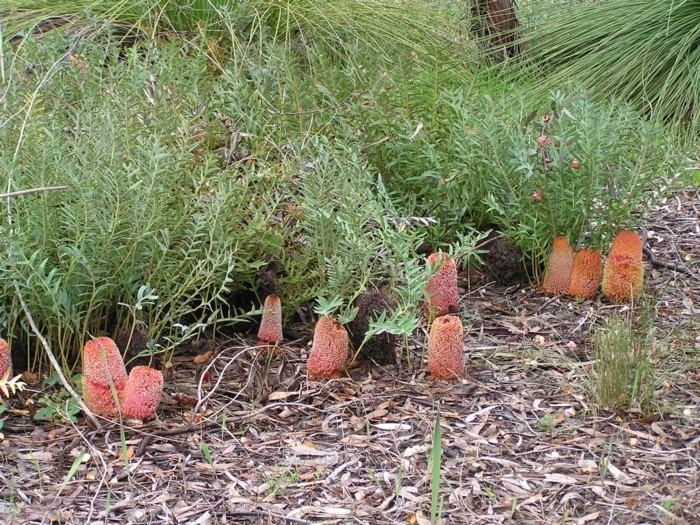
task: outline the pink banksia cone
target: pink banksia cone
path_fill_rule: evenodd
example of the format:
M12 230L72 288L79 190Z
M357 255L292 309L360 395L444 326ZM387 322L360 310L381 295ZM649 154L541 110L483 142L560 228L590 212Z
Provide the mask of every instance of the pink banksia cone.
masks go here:
M13 373L12 366L11 355L8 343L4 339L0 338L0 380L5 379L10 379Z
M107 337L100 337L86 343L83 352L83 397L88 408L97 415L106 416L113 416L119 412L110 386L110 377L118 397L121 397L127 381L126 369L120 352L113 340Z
M431 328L428 341L428 367L432 378L437 379L451 380L461 377L464 373L464 356L463 329L461 319L453 314L435 318Z
M587 299L594 297L600 284L602 270L601 257L600 252L592 250L584 250L577 252L574 259L569 288L569 294L575 297Z
M568 240L565 236L561 236L554 239L551 253L549 258L543 283L543 289L546 294L551 295L556 295L568 293L574 260L574 254L573 249L569 244Z
M281 343L283 339L282 328L282 317L281 300L279 296L274 294L266 297L263 310L261 322L258 333L258 338L259 344L274 345Z
M155 369L145 366L136 366L131 371L128 378L124 392L122 404L122 413L125 418L132 419L148 420L154 418L159 405L164 381L162 373Z
M643 289L644 268L642 262L642 244L639 236L635 231L622 230L613 240L612 245L603 270L602 291L609 300L616 303L627 302L640 297Z
M438 316L442 316L450 313L456 311L458 305L457 268L455 260L442 252L437 252L430 255L427 260L430 266L440 266L436 271L429 279L426 286L426 310L428 315Z
M338 377L349 354L349 335L345 328L336 320L328 316L323 316L318 321L315 328L311 352L307 362L307 368L310 376L316 378L331 378Z

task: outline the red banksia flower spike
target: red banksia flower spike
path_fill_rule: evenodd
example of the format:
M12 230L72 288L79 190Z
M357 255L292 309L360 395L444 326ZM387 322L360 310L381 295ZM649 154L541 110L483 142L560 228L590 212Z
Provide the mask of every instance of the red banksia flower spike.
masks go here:
M281 300L279 296L274 294L266 297L263 310L261 322L258 333L258 338L259 344L275 345L281 343L283 339L282 328L282 317Z
M4 339L0 338L0 380L5 379L10 379L12 376L12 366L11 355L8 343Z
M610 251L610 256L621 257L625 257L637 262L642 262L642 256L643 252L641 239L637 232L628 230L621 230L613 240Z
M110 384L110 377L119 398L121 398L127 379L126 369L120 353L114 341L107 337L100 337L86 343L83 352L83 397L87 406L97 415L106 416L112 416L118 413L117 407Z
M642 260L642 244L639 236L635 231L622 230L613 240L612 245L603 270L602 289L605 296L611 301L617 303L627 302L640 297L643 289L644 270Z
M437 252L430 255L427 260L428 264L432 266L439 266L435 272L429 279L426 286L426 310L429 318L431 313L436 316L442 316L456 310L458 305L457 268L455 260L442 252Z
M453 314L435 318L431 328L428 341L428 367L432 378L448 380L453 380L463 376L464 372L464 356L463 329L461 319Z
M338 377L343 366L348 357L349 351L349 336L346 330L338 321L328 316L323 316L318 321L315 328L311 352L307 362L307 368L310 376L316 378L331 378Z
M546 294L551 295L557 295L567 293L569 289L571 274L574 261L574 252L566 237L562 236L554 238L552 251L548 261L543 284L543 289Z
M131 371L128 378L124 392L122 404L122 412L124 417L130 419L150 420L154 418L159 405L164 381L162 372L146 366L136 366Z
M589 299L595 296L600 285L602 270L601 256L599 252L591 250L580 250L575 256L572 270L569 288L569 294L575 297Z

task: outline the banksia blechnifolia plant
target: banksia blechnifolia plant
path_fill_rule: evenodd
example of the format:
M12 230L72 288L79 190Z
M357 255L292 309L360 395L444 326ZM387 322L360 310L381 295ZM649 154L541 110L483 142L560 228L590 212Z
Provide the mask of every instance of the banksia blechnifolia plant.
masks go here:
M107 337L100 337L86 343L83 352L83 397L86 404L95 414L103 416L113 416L119 412L110 385L110 379L114 386L118 397L120 398L126 385L127 379L126 369L120 352L113 340Z
M602 291L609 300L617 303L626 302L640 297L643 287L644 270L642 262L642 244L639 236L635 231L622 230L613 240L612 245L604 267L602 283Z
M584 249L577 252L574 259L569 288L569 294L575 297L589 299L595 296L600 285L602 268L600 251L588 250Z
M265 300L261 322L258 333L258 342L262 345L276 345L282 342L283 338L282 329L282 318L281 299L277 294L267 295Z
M4 339L0 338L0 380L4 379L7 380L12 378L12 366L11 355L10 350L8 344Z
M573 250L565 236L561 236L554 239L551 253L548 261L543 283L543 289L546 294L551 295L557 295L567 293L569 289L571 274L574 261L574 254Z
M162 372L146 366L136 366L131 371L128 377L124 391L122 403L122 413L125 418L132 419L148 420L154 418L159 405L164 382Z
M388 333L382 333L375 335L364 343L365 334L369 331L370 321L383 313L390 314L392 309L392 301L382 292L362 294L354 303L358 310L356 316L348 325L348 330L353 347L356 351L361 347L360 357L373 361L381 365L392 364L396 362L395 348L396 344L396 335Z
M435 319L431 328L428 341L428 367L432 378L438 379L451 380L461 377L464 373L464 356L463 329L460 317L453 315L446 315Z
M438 266L437 270L429 279L426 286L426 315L430 318L431 316L438 317L457 311L458 303L457 272L457 266L455 260L442 252L437 252L430 255L427 260L428 264L432 266Z
M345 328L334 318L327 316L323 316L318 321L316 325L313 338L312 349L307 362L307 368L310 376L316 378L333 378L338 377L343 366L348 357L349 351L349 337Z

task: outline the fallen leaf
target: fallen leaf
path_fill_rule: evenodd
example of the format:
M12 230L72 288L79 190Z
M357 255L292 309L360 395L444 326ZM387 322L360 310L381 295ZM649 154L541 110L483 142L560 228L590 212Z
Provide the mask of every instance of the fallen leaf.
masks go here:
M397 423L380 423L373 425L376 428L382 430L389 430L387 431L397 430L404 431L411 430L411 426L407 424Z
M297 394L297 392L287 391L277 391L271 393L268 398L270 401L274 401L288 398L289 397Z
M210 359L213 353L212 351L207 351L207 352L200 354L196 355L193 359L194 364L200 364L204 363Z
M545 476L545 482L549 482L563 484L569 484L571 485L580 483L576 478L566 475L557 473L550 473Z
M591 521L596 520L600 517L600 512L595 512L590 514L589 514L578 519L576 522L577 525L582 525Z
M631 484L635 482L625 473L616 467L611 463L607 463L607 470L612 476L615 480L625 484Z

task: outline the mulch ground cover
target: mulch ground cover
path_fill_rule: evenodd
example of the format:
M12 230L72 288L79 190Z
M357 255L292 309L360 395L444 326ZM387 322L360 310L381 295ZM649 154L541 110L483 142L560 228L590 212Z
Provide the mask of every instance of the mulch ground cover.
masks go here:
M646 218L646 280L654 317L655 392L653 410L647 415L633 410L619 414L597 409L592 396L593 357L589 335L592 327L615 315L629 315L629 307L611 305L600 299L585 301L546 297L530 287L501 287L487 281L465 286L463 298L468 376L460 383L430 383L424 366L425 330L409 342L398 365L385 367L360 365L335 382L310 382L304 369L309 347L306 339L286 344L278 355L270 355L244 340L234 340L175 357L166 373L166 390L157 421L144 424L104 422L103 429L92 429L82 417L75 423L40 424L31 418L32 404L43 393L37 384L11 400L0 446L0 514L6 523L84 523L419 524L429 523L431 500L431 454L436 413L440 409L442 457L440 492L443 524L700 524L700 193L685 189L662 202Z

